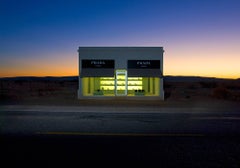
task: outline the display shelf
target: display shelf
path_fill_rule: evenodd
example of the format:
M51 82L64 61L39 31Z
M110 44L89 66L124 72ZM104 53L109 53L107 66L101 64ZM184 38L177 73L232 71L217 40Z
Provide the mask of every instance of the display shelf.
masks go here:
M114 90L116 86L117 87L119 91L120 87L122 90L124 86L125 88L126 82L125 84L126 79L121 76L120 75L118 79L117 77L117 82L115 85L116 79L114 78L101 78L100 83L100 88L103 90ZM129 77L131 78L126 78L128 79L127 82L128 87L127 87L129 91L132 90L130 91L138 90L142 90L143 88L143 84L142 77Z

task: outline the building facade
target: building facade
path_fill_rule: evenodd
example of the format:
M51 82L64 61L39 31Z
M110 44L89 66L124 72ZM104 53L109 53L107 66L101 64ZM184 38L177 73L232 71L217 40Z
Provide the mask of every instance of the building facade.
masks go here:
M119 96L129 98L154 98L164 100L163 77L163 54L164 52L163 47L79 47L78 51L79 55L79 82L78 97L79 99L92 98L115 97Z

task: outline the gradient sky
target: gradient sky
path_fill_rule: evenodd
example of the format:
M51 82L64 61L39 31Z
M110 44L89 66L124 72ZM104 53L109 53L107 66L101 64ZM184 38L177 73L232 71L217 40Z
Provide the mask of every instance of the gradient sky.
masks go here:
M164 56L164 75L183 75L217 77L230 78L240 78L240 0L74 0L0 0L0 77L15 76L57 76L78 75L78 55L77 50L79 46L163 46L165 51Z

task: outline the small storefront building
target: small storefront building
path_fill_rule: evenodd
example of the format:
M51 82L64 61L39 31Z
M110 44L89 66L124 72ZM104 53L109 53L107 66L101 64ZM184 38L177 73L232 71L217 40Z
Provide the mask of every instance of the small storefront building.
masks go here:
M164 52L163 47L79 47L78 51L79 55L79 80L78 99L94 98L113 97L119 96L129 98L154 98L164 100L163 77L163 54Z

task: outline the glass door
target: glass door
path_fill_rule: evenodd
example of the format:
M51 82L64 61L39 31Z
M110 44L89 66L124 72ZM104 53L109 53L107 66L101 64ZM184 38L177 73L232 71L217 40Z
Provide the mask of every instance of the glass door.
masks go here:
M116 70L115 83L115 95L118 96L126 96L127 94L127 71L125 70Z

